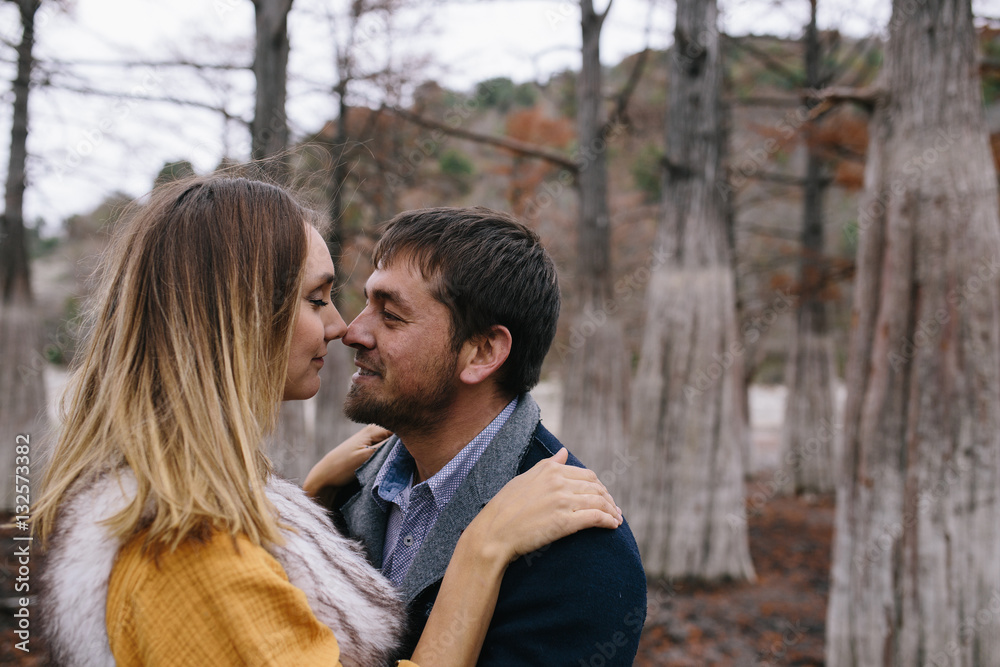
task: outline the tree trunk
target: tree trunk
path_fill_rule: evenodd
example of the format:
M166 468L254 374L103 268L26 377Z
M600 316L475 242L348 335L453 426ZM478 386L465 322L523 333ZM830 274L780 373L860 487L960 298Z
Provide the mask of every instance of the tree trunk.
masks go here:
M305 409L306 401L286 401L281 404L278 422L275 431L268 439L267 451L277 473L281 476L301 485L310 469L322 456L317 450L312 423L312 411Z
M996 181L983 109L970 1L955 0L915 3L894 1L882 80L883 93L874 111L859 220L860 239L847 379L844 472L838 488L832 582L827 621L827 665L1000 665L1000 572L996 553L1000 538L1000 409L1000 229Z
M47 363L41 352L41 324L32 299L29 257L23 214L23 201L27 153L26 144L28 129L28 102L33 65L34 19L41 2L37 0L20 0L18 4L22 27L22 37L17 49L17 72L13 87L14 97L9 161L5 191L5 206L0 233L0 257L2 277L0 296L0 421L0 460L7 467L0 476L0 505L7 510L15 508L14 477L15 445L29 444L31 464L37 462L47 415L44 376ZM27 436L28 442L18 440L19 435ZM32 468L29 472L41 472Z
M343 403L350 385L350 379L355 369L353 364L354 350L345 346L338 340L330 344L327 359L330 363L324 375L316 401L315 434L316 446L314 463L326 453L361 427L347 418L343 411ZM347 118L349 110L346 100L347 84L350 78L349 68L341 67L341 83L338 87L339 109L336 138L329 151L332 162L330 190L330 226L326 240L333 260L338 285L343 285L345 280L340 260L343 246L343 234L342 219L344 211L343 195L348 176L346 151L348 143ZM344 317L341 295L338 289L335 304ZM344 64L349 55L341 59Z
M670 70L666 135L666 171L657 252L666 259L655 269L647 294L647 317L632 403L632 439L642 448L626 506L649 577L681 577L754 579L745 520L743 445L747 427L741 399L743 343L738 335L732 256L727 239L725 207L720 187L726 181L720 165L724 144L721 101L722 73L715 1L679 0Z
M254 0L256 25L255 60L252 68L256 79L256 97L254 118L251 123L252 145L252 159L257 160L269 160L264 166L265 172L279 181L285 177L284 160L280 157L286 151L289 139L285 107L289 43L287 31L287 19L293 0Z
M260 160L263 173L275 182L282 183L288 178L288 167L284 155L289 141L285 107L289 43L287 31L287 19L293 0L253 0L255 9L256 33L254 71L256 82L255 114L251 126L253 160ZM282 404L277 430L272 436L269 451L279 473L287 477L301 481L311 465L316 462L311 424L307 419L303 401L290 401Z
M31 300L29 256L23 214L23 200L26 183L26 174L28 122L28 106L31 73L33 68L34 18L41 3L37 0L19 0L18 4L22 27L22 37L17 49L17 71L13 86L14 95L10 150L5 193L5 208L0 231L0 258L2 262L2 299L5 303L17 299Z
M823 200L825 186L823 161L812 140L815 121L804 126L807 153L801 255L799 274L800 296L794 337L786 368L787 399L782 439L781 471L797 493L829 493L835 490L834 444L833 438L837 431L834 424L834 388L835 376L832 337L828 327L828 306L820 294L825 282ZM816 22L817 0L811 0L811 18L805 36L805 87L814 90L821 88L820 47Z
M624 331L617 314L618 306L612 298L610 224L607 197L606 155L608 134L604 121L599 40L602 25L607 12L596 14L591 0L581 0L582 64L577 86L578 115L578 184L580 200L578 227L578 253L575 277L580 303L571 318L569 346L557 348L564 362L565 376L560 437L583 461L596 472L613 493L622 493L631 464L625 439L629 371L627 353L623 345Z

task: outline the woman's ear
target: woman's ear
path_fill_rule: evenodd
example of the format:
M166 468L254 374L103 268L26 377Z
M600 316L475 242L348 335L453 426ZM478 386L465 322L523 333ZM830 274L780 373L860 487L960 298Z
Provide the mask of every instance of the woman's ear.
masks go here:
M459 356L461 381L467 384L478 384L490 377L503 365L510 353L512 342L512 338L508 329L501 325L495 325L485 334L474 337L464 343Z

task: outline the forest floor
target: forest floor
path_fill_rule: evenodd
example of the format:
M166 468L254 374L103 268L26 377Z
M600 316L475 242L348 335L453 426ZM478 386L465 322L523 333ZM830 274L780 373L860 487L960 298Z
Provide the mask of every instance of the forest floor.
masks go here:
M649 611L635 664L644 667L698 667L705 665L741 667L764 667L772 665L814 666L824 664L825 615L829 586L834 504L832 495L812 498L774 497L748 518L750 550L757 577L756 583L725 582L711 585L695 582L649 585ZM748 486L751 493L761 488L757 483Z
M833 515L833 497L808 498L774 497L748 518L751 553L758 578L754 584L730 582L709 585L692 582L649 585L650 608L635 664L642 667L699 667L703 665L763 667L767 665L822 665L826 603L828 591ZM16 602L0 609L0 665L35 666L45 665L46 649L37 634L37 612L30 606L30 654L14 648L19 639L14 635ZM3 554L0 564L0 601L13 599L18 567L14 549L25 543L12 541L16 531L5 527L0 532ZM40 563L33 552L29 577L38 572ZM599 667L603 664L597 652L591 667ZM747 488L752 494L758 487L753 484ZM34 592L36 581L29 581Z

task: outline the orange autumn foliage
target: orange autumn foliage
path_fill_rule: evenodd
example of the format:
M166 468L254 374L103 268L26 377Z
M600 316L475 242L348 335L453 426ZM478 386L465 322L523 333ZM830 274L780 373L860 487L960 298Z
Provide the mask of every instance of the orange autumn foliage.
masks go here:
M566 148L576 136L571 122L564 118L549 118L538 108L531 108L509 114L506 123L506 136L528 143L551 148ZM526 205L535 194L536 190L542 182L554 174L558 168L540 159L528 158L507 151L511 156L511 162L498 168L497 172L509 176L505 195L515 215L522 215Z

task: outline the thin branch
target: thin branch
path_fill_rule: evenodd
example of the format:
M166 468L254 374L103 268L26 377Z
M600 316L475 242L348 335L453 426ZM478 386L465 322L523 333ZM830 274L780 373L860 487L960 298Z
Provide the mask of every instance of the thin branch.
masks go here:
M642 75L651 50L648 47L638 54L635 64L626 83L617 97L615 106L601 133L606 133L610 127L621 124L628 125L628 119L627 110L630 99L635 90Z
M520 155L544 160L569 171L575 175L578 171L578 165L566 155L532 144L507 137L483 134L447 125L396 107L384 106L384 109L412 123L428 129L441 131L448 135L484 144L491 145L508 150Z
M84 60L73 60L45 59L38 62L44 65L95 67L135 68L142 67L156 68L167 67L189 68L199 70L214 70L221 71L244 70L252 70L252 65L240 65L228 63L201 63L183 60L173 61L130 61Z
M806 184L806 178L773 172L758 170L751 174L746 175L747 178L779 184L797 187L804 187ZM834 180L830 177L824 177L820 179L820 184L823 186L829 185Z
M84 95L160 103L165 103L199 108L222 114L226 120L236 120L248 126L250 122L230 114L227 109L203 102L169 97L160 97L131 93L121 93L88 88L79 88L71 86L51 83L47 86L55 89Z
M726 103L739 106L791 107L799 106L802 102L801 98L797 96L753 96L743 97L731 96L726 99Z
M833 82L841 78L855 62L859 61L875 48L878 41L871 37L867 37L861 39L856 42L853 49L838 63L832 64L830 75L827 80ZM849 86L859 86L863 78L868 74L863 67L851 81L845 84Z
M598 25L602 26L610 11L614 0L608 0L608 3L604 11L597 15Z
M801 87L804 82L802 76L790 69L780 61L770 54L752 45L748 38L737 39L723 35L728 41L742 49L754 57L767 68L776 73L784 77L791 83L796 86Z

